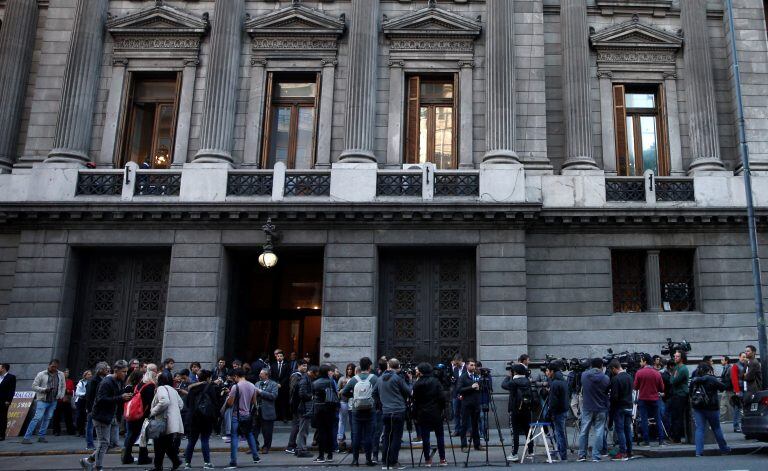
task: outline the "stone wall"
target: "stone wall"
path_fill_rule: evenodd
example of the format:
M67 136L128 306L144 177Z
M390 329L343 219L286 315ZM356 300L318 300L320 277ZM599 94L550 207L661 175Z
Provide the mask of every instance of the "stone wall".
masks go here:
M19 233L2 233L0 236L0 355L2 355L3 336L5 332L5 324L8 313L14 281L15 268L18 254L19 237Z

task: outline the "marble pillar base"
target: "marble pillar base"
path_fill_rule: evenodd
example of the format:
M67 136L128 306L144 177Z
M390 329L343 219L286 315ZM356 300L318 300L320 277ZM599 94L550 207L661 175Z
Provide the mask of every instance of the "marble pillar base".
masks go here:
M222 150L216 149L200 149L195 156L193 163L224 163L229 164L233 163L233 159L231 153Z
M593 158L589 156L575 156L567 159L562 166L562 174L571 174L575 172L580 173L584 171L597 171L602 174L602 170L598 166Z
M346 163L376 163L377 161L376 157L372 151L365 150L361 149L347 149L340 154L339 161Z
M483 157L483 165L490 164L492 165L497 164L516 164L520 163L520 159L515 151L507 149L495 149L493 150L487 151Z
M49 153L47 158L45 159L44 164L63 163L67 163L84 164L91 161L91 158L86 153L72 149L60 148L54 148Z
M705 157L701 158L697 158L689 165L688 175L699 174L703 172L719 172L726 171L724 164L718 157Z

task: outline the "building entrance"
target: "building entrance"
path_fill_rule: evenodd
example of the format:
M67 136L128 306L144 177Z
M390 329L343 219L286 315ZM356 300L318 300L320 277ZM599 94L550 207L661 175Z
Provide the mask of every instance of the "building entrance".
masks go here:
M230 251L232 263L232 276L229 320L227 329L225 350L228 358L236 358L251 362L266 352L269 356L277 348L284 350L287 356L294 351L300 358L308 352L315 363L319 358L322 309L323 269L323 248L301 249L290 249L280 248L278 265L269 270L258 265L259 250L234 249Z
M396 357L403 363L415 363L425 361L436 363L450 361L455 354L460 353L466 358L475 355L475 312L474 251L451 250L447 251L382 251L380 256L381 264L379 335L379 354Z
M114 360L135 358L148 362L159 362L162 351L170 256L167 250L149 250L120 252L111 249L86 252L82 258L82 268L78 284L77 308L71 338L69 364L78 372L94 367L97 362L106 361L111 364Z

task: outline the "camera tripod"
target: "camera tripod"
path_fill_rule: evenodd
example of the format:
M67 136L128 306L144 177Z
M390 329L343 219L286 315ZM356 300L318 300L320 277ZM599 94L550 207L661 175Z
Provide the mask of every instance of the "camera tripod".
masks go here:
M496 466L490 463L489 456L489 412L493 414L496 428L499 438L506 467L510 467L510 463L507 457L503 435L498 416L495 402L488 377L479 379L481 397L487 393L489 400L489 408L485 410L481 410L480 414L484 414L482 438L485 442L485 459L484 466ZM480 444L469 443L468 446L464 467L468 468L472 447ZM465 430L467 426L465 422L464 426ZM464 434L466 430L461 431Z

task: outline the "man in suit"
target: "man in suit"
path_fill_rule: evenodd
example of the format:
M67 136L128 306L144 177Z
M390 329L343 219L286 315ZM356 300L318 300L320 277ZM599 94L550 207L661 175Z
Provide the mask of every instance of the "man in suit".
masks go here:
M466 369L457 382L458 383L457 390L461 404L462 420L464 428L460 436L462 451L467 452L467 446L466 427L471 427L471 433L474 449L481 451L479 429L480 404L481 394L479 382L480 378L476 371L476 363L473 359L469 359L466 364Z
M277 383L279 388L276 406L277 419L286 422L290 416L289 409L289 385L291 370L290 365L285 360L283 350L277 349L274 353L276 361L271 364L270 369L270 376L273 381Z
M14 397L16 388L16 377L12 374L8 373L11 367L9 363L0 364L0 442L6 439L7 420L7 416L10 405Z
M458 398L458 382L460 378L466 371L466 366L461 355L457 353L452 360L451 395L451 405L454 421L454 425L453 436L460 436L462 425L461 403Z
M258 444L259 435L263 434L263 445L261 451L264 454L268 454L272 444L273 429L274 423L277 417L275 405L279 389L277 383L270 379L270 370L264 367L259 374L259 380L257 384L257 402L258 410L255 422L254 434Z

